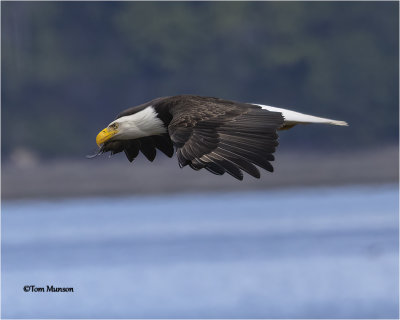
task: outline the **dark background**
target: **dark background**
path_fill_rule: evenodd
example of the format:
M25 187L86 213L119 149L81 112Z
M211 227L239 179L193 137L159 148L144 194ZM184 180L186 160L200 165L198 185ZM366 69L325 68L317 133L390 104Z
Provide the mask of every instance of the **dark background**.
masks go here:
M394 145L398 143L398 2L138 2L2 2L2 153L5 160L21 148L42 158L66 157L81 158L96 148L95 135L123 109L157 97L180 94L196 94L290 108L302 112L349 122L350 128L315 126L297 128L281 135L286 149L302 148L346 151Z

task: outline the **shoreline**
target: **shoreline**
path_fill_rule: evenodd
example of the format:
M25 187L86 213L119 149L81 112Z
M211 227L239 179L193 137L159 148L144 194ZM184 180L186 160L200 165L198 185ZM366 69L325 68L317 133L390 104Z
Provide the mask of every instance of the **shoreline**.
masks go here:
M105 157L89 160L61 160L45 161L26 167L21 167L11 163L3 163L2 170L2 200L54 198L70 198L112 196L158 195L167 194L224 191L228 192L235 191L270 190L275 189L327 186L366 185L398 183L399 176L398 163L399 156L397 146L378 150L368 150L353 152L340 152L329 154L280 152L273 163L275 170L272 174L261 169L261 179L255 179L245 174L244 181L239 181L228 175L216 176L204 170L197 172L187 167L179 169L176 159L158 156L152 164L141 156L131 164L122 156L110 158Z

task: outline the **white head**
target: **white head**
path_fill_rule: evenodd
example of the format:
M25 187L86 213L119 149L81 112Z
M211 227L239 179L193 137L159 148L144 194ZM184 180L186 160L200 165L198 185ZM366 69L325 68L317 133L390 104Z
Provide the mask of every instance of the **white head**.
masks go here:
M144 109L133 114L121 117L112 122L96 136L96 142L99 146L110 140L127 140L136 139L148 136L157 135L167 132L167 130L162 120L157 117L157 113L152 106L149 106Z

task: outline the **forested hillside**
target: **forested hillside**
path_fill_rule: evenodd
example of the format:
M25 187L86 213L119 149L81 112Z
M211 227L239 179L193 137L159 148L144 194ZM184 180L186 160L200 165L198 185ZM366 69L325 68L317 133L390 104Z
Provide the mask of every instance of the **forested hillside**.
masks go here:
M398 71L398 2L99 2L2 2L2 153L6 157L17 148L26 148L42 156L81 157L95 148L95 135L123 109L160 96L188 93L221 97L228 99L268 104L280 107L289 107L302 112L349 121L350 128L308 126L281 133L286 147L332 149L356 149L396 144L398 139Z

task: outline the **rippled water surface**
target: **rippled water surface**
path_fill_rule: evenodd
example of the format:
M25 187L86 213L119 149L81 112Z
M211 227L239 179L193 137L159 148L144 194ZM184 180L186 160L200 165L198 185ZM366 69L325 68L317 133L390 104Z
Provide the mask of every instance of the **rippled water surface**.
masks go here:
M219 194L182 195L122 198L94 198L70 200L2 202L2 317L35 318L252 318L393 318L398 317L399 286L398 269L398 186L389 186L325 188ZM47 285L58 287L73 287L74 292L24 292L24 285L47 289Z

